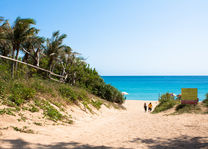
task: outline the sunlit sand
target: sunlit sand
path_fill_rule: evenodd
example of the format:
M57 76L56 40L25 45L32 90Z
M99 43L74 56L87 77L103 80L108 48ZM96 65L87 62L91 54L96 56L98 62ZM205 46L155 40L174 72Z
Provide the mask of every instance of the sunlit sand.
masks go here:
M72 114L74 118L75 122L73 125L69 125L65 126L61 125L52 126L54 125L38 126L34 125L32 128L37 133L33 134L21 133L9 128L8 130L0 130L2 134L0 137L1 148L97 148L163 148L208 148L208 116L200 114L193 114L171 115L167 116L168 112L157 114L151 114L147 112L145 114L143 107L144 101L127 100L124 105L127 110L109 109L104 107L94 115L85 113L75 108ZM1 128L10 125L16 124L20 127L21 123L12 120L12 117L5 116L1 116L2 121L0 123ZM156 104L156 101L152 101L154 108ZM22 123L22 126L26 125Z

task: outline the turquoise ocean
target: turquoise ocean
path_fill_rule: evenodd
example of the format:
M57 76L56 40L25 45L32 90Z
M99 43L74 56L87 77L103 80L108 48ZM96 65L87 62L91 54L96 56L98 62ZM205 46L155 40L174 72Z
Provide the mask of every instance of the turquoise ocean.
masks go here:
M158 100L158 97L162 94L169 92L170 93L180 94L181 92L181 88L198 88L198 96L200 101L204 99L207 92L208 94L208 76L102 76L102 77L107 84L110 84L118 89L122 92L127 92L128 94L129 95L125 95L127 100Z

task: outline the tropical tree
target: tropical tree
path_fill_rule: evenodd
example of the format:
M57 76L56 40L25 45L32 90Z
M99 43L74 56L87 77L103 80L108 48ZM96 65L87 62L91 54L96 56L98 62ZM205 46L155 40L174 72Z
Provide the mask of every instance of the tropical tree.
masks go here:
M30 37L22 46L22 49L25 54L23 58L23 61L28 62L29 57L31 57L33 62L32 63L37 66L39 66L40 61L40 57L42 53L43 54L44 47L43 42L44 44L45 40L43 37L33 36L34 37Z
M67 46L63 45L63 40L68 36L65 34L61 34L61 36L59 31L57 31L53 33L51 38L46 41L47 43L45 53L49 58L48 65L49 70L52 71L53 65L55 64L55 60L57 60L60 55L60 53L64 52L64 51L66 47Z
M12 26L10 24L8 20L4 20L4 18L0 16L0 54L6 56L12 57L14 59L18 59L19 54L20 50L25 54L22 58L22 61L41 67L42 68L34 67L42 71L34 71L30 69L27 69L27 73L30 74L36 73L41 76L45 76L45 72L52 74L49 70L55 73L54 76L61 78L63 82L80 87L84 88L93 94L112 102L122 103L124 99L121 93L117 89L110 85L105 84L104 80L100 77L96 70L91 68L85 61L84 57L81 57L79 53L75 52L68 46L63 44L63 40L66 38L66 34L62 34L58 31L54 32L51 37L46 40L42 37L38 37L38 30L31 25L35 25L35 21L32 19L22 19L18 17ZM12 62L17 60L12 60L11 64L11 68L12 76L14 76L15 63L17 71L17 63ZM19 67L21 73L26 71L25 67ZM51 78L49 74L50 79L57 81L57 79ZM29 65L33 68L34 66ZM31 74L27 76L32 76Z
M5 30L4 29L5 23L1 25L0 28L0 54L4 56L9 56L11 53L12 47L11 43L6 41L5 39L4 41L5 34ZM3 17L0 17L0 23L4 21Z
M3 25L3 36L1 36L1 39L4 40L12 45L12 58L18 59L19 53L20 50L22 45L31 37L39 31L36 28L32 27L31 26L31 25L35 25L35 21L34 20L29 18L27 19L22 19L19 17L17 17L17 18L15 21L13 26L12 27L8 21L6 21ZM14 62L12 65L12 76L14 76ZM17 61L16 63L16 71L17 69ZM16 51L16 56L15 54Z

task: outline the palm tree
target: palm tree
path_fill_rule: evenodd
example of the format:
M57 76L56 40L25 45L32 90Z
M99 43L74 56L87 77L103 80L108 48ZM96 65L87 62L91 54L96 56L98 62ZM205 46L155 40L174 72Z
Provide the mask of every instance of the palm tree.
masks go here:
M20 49L23 43L24 43L31 37L39 31L36 28L32 27L31 26L31 25L35 25L35 21L34 20L29 18L27 19L22 19L19 17L17 17L15 21L13 26L11 27L8 21L5 21L4 25L3 23L3 28L4 36L0 38L7 41L11 43L12 47L12 58L18 59ZM12 78L14 75L14 62L12 65ZM16 71L17 69L17 61L16 63ZM15 57L15 53L16 51L16 55Z
M4 21L4 18L0 16L0 23ZM0 34L2 31L2 26L0 26Z
M28 62L29 55L33 60L34 61L33 63L34 65L39 66L40 56L40 54L42 54L44 48L43 44L45 41L46 40L42 37L35 36L31 37L22 45L22 49L25 54L23 58L23 61Z
M12 45L8 42L5 40L4 41L5 34L5 30L4 29L5 23L1 25L0 28L0 54L4 56L9 56L11 53ZM4 21L3 17L0 17L0 23Z
M53 33L51 39L47 39L47 43L45 52L48 57L49 57L48 66L48 67L50 71L52 70L52 66L54 65L55 60L57 60L60 55L61 52L63 52L66 46L64 44L63 46L63 41L66 37L68 35L64 34L60 35L59 31L57 31Z
M0 21L1 23L4 19L1 15L0 17Z

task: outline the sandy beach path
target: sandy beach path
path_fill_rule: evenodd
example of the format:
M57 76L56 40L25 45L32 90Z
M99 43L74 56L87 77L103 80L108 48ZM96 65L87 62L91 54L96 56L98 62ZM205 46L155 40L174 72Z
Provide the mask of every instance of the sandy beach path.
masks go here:
M187 148L191 149L200 148L208 149L208 115L197 114L199 115L190 114L174 115L166 116L165 113L155 114L145 113L143 107L144 101L129 100L124 103L126 110L122 110L102 108L99 115L86 115L81 118L76 120L75 124L68 126L54 126L50 125L45 127L34 126L34 128L39 133L35 134L29 134L21 133L9 130L5 130L0 138L0 148L40 148L42 149L56 148L101 148L105 149L118 148L127 148L144 149L148 148L153 149L160 148L158 149L175 148ZM157 102L152 102L154 108Z

